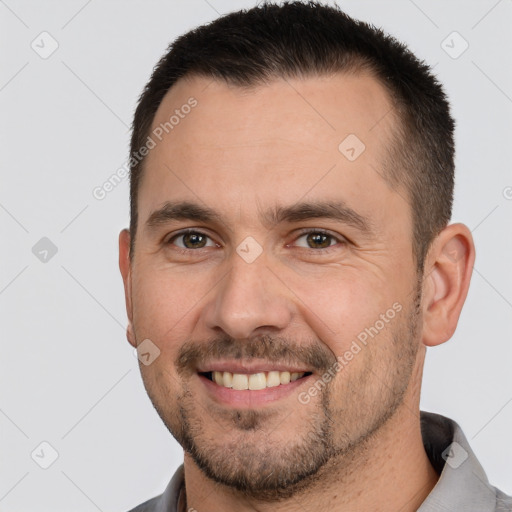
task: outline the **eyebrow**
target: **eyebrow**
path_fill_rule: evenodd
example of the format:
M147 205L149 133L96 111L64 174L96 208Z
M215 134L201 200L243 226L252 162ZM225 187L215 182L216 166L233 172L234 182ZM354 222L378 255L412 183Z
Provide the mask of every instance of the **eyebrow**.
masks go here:
M272 226L285 222L290 223L294 223L311 219L321 218L334 220L351 226L365 234L371 234L374 230L372 223L370 219L357 212L342 201L321 201L319 202L303 202L285 207L278 206L262 214L263 221Z
M167 202L160 208L152 212L145 224L148 229L156 228L169 222L176 220L192 220L205 223L214 221L222 224L221 216L216 212L210 208L186 201L180 202Z
M269 229L281 223L295 223L312 219L322 218L334 220L353 227L366 235L370 235L375 231L371 220L357 212L342 201L316 201L314 202L302 202L289 206L277 206L259 214L261 220ZM145 224L147 230L152 230L175 220L191 220L206 223L214 222L226 226L225 222L220 214L211 208L187 201L167 202L160 208L151 213Z

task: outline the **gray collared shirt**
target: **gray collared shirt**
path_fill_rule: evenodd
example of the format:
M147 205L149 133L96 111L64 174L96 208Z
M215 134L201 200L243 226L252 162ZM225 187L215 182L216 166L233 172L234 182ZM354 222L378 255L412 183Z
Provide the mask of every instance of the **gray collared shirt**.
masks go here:
M483 469L478 461L460 427L457 423L450 419L437 414L421 411L420 416L423 441L426 452L434 468L440 475L437 483L418 510L418 512L512 512L512 498L490 485ZM183 464L177 470L163 494L140 505L129 512L177 512L179 492L184 480Z

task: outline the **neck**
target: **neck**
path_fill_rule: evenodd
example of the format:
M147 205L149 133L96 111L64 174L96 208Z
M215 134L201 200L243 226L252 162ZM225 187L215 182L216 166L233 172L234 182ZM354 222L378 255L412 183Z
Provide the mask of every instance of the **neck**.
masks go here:
M351 454L330 461L306 489L286 500L272 503L249 500L240 493L208 479L196 465L189 455L185 454L184 467L185 473L187 510L207 510L211 512L222 512L258 510L262 512L281 512L297 510L297 502L302 510L329 510L333 512L353 510L371 510L377 512L414 512L419 508L438 480L438 476L430 463L423 445L420 426L419 397L419 385L409 388L402 404L385 424Z

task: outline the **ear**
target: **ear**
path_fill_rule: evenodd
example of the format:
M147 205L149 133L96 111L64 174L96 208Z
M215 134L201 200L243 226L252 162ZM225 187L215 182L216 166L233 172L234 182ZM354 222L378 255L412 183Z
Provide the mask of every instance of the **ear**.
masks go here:
M475 257L475 249L473 240L470 230L463 224L458 223L447 226L436 238L428 254L425 267L423 290L423 343L428 346L436 346L450 339L455 331L462 308L466 298L470 283Z
M124 229L120 232L119 239L119 265L121 274L123 279L125 294L125 300L128 320L127 331L127 338L129 342L133 347L137 347L132 321L133 323L133 315L131 293L131 273L130 250L130 233L128 229Z

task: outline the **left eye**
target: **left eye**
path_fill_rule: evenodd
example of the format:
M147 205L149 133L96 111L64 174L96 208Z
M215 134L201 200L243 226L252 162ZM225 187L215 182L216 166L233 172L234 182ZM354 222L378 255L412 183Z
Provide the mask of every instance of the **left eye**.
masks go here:
M193 231L189 231L173 236L168 242L169 244L173 243L177 246L184 249L198 249L203 248L209 246L216 246L216 244L206 235L200 232Z
M340 241L334 236L328 233L323 232L319 231L313 231L304 234L297 238L296 245L303 247L314 249L320 249L327 248L334 245ZM302 240L304 241L305 245L297 243Z

